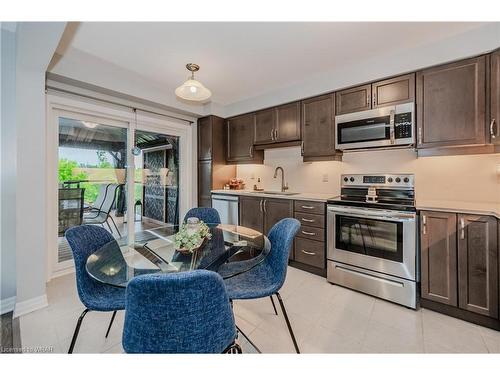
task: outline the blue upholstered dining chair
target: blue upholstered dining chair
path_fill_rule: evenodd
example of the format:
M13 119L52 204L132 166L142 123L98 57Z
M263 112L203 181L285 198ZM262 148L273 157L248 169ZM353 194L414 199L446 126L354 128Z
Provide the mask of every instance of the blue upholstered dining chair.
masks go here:
M281 220L273 226L269 232L268 237L271 243L271 248L270 252L263 261L244 273L237 274L224 280L227 292L230 300L247 299L254 299L266 297L270 297L277 314L272 297L274 294L277 297L296 351L298 354L300 352L282 299L279 292L285 280L287 271L289 252L291 246L294 238L300 227L300 222L292 218L286 218ZM220 267L218 272L222 274L229 272L237 271L239 262L225 264ZM245 336L243 332L238 330Z
M125 309L125 289L111 286L100 283L89 276L86 270L86 262L89 256L101 247L110 242L115 240L113 236L105 229L101 227L93 225L84 225L67 229L65 236L71 248L75 264L75 269L78 295L85 308L77 322L68 353L72 353L74 348L83 319L89 311L109 312L113 312L112 317L105 336L107 338L117 311Z
M221 220L218 212L216 209L208 207L201 207L197 208L191 208L186 214L184 218L185 223L189 217L195 217L204 222L208 224L220 224Z
M206 353L241 352L239 345L235 343L236 331L233 313L221 276L214 272L205 270L195 270L186 272L163 274L154 274L139 276L131 280L127 287L126 294L126 307L124 328L122 342L124 350L128 353Z

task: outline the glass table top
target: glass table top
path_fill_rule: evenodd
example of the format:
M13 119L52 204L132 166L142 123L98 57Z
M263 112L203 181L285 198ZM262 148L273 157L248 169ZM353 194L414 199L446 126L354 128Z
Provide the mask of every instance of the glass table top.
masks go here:
M248 271L263 261L270 251L271 247L270 243L266 236L254 230L241 226L218 224L207 224L212 235L210 239L206 239L200 248L191 253L181 253L175 249L174 238L180 226L163 226L136 233L136 238L133 245L121 244L114 240L106 244L93 253L87 260L86 267L88 274L97 281L110 285L124 288L132 278L141 274L182 272L198 269L206 269L218 272L220 267L227 262L240 261L237 267L222 267L220 274L224 278L229 278Z

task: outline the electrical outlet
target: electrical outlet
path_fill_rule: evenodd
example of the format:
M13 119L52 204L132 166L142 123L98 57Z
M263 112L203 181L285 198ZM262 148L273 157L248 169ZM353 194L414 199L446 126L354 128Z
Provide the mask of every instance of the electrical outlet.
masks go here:
M328 182L328 178L329 178L328 174L323 174L322 178L322 182Z

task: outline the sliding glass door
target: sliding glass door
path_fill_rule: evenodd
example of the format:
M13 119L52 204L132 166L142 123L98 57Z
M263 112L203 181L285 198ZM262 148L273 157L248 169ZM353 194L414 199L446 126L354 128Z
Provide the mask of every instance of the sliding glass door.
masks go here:
M89 224L103 226L118 239L127 233L124 223L127 202L125 185L126 181L127 149L127 129L126 124L119 126L106 124L98 119L92 119L82 116L68 114L58 117L58 187L57 191L58 207L58 244L57 263L63 263L72 259L71 251L67 242L64 237L65 231L71 227L83 224Z
M84 224L101 226L111 233L120 245L132 245L136 240L142 241L162 232L162 228L176 225L180 222L181 193L181 142L187 138L166 129L162 129L161 124L135 118L128 122L114 120L93 115L66 111L57 111L55 118L57 125L57 155L52 158L57 160L57 184L51 189L56 190L57 209L53 204L52 217L57 217L57 251L52 257L51 274L73 266L72 252L64 236L65 231L72 227Z

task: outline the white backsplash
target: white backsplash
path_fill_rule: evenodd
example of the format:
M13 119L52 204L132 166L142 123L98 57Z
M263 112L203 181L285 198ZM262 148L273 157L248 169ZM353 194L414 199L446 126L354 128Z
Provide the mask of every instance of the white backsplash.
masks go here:
M278 173L278 178L273 178L275 168L280 165L285 171L285 178L288 183L290 191L320 193L330 193L334 196L340 194L340 175L347 173L415 173L415 185L417 199L434 200L447 200L475 202L500 202L500 174L496 173L500 162L500 154L482 155L450 156L429 157L417 158L414 150L392 150L346 153L343 157L343 161L328 161L304 163L300 154L300 146L266 150L264 165L237 165L237 177L245 179L247 189L252 189L257 182L257 178L261 177L261 186L267 190L280 190L282 174Z

